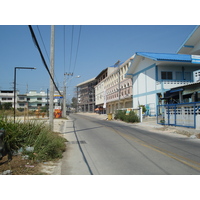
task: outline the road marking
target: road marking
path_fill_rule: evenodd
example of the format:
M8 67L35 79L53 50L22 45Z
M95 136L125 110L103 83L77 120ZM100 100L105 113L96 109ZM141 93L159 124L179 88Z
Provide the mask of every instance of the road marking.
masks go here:
M111 127L107 127L107 128L111 128L118 134L123 137L127 139L129 139L140 144L141 145L153 150L162 154L169 157L174 159L178 161L195 169L199 171L200 171L200 163L197 162L187 158L174 153L161 148L145 142L131 135L128 135L119 131L120 130L116 130Z

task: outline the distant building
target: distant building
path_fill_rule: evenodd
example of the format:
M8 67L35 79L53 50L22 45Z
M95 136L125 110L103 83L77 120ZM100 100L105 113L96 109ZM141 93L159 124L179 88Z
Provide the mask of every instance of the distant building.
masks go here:
M47 106L49 100L48 95L46 92L42 91L38 93L36 90L31 90L26 94L19 94L19 91L16 92L16 109L23 109L28 107L31 110L35 110L39 108L37 107L43 107ZM0 90L0 100L1 104L6 103L12 103L12 107L14 108L14 91L12 90ZM60 99L58 94L55 90L54 99L54 104L56 105L60 105L62 100L63 99Z
M114 113L117 111L115 110L121 109L132 108L132 79L130 78L125 77L125 75L130 66L132 58L132 57L117 67L115 69L109 76L104 79L104 87L106 91L105 96L106 94L106 113Z
M38 108L39 107L45 107L47 104L47 93L46 93L43 91L42 91L38 93L36 92L38 91L32 90L28 93L27 92L27 97L28 105L29 109L33 110Z
M97 82L95 78L93 78L91 79L81 83L76 86L77 88L77 97L78 101L77 105L78 109L78 112L94 112L95 108L95 88L94 88Z
M106 89L104 83L105 78L106 78L117 68L113 67L109 67L103 70L98 74L96 78L97 84L95 87L95 103L96 109L94 110L100 113L106 113Z
M12 103L12 107L14 107L14 91L12 90L0 90L0 100L1 104L6 103ZM18 95L18 90L17 93Z

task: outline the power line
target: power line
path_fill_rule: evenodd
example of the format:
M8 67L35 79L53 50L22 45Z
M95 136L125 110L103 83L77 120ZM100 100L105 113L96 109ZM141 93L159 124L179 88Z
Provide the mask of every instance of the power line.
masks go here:
M70 72L71 65L72 57L73 41L74 29L74 24L72 27L72 35L71 39L72 37L71 42L71 47L70 58L69 71Z
M37 24L37 28L41 39L45 50L47 56L50 63L50 59L45 46L41 33L38 25Z
M43 40L42 35L40 31L39 27L37 24L38 31L43 44L46 54L48 58L49 64L50 62L50 58L46 49L46 47ZM54 77L56 81L58 84L58 80L56 75L54 73ZM59 86L57 83L58 86L59 89Z
M65 24L64 26L64 74L65 72L66 65L65 52Z
M76 65L77 57L79 48L80 38L81 34L81 30L82 26L80 24L79 34L77 47L75 59L74 68L73 69L73 73L74 73Z
M33 41L35 44L39 52L42 59L44 65L53 83L56 89L59 93L61 95L62 97L62 95L55 83L55 82L50 72L45 60L39 45L33 30L31 25L27 25L29 26L29 28Z

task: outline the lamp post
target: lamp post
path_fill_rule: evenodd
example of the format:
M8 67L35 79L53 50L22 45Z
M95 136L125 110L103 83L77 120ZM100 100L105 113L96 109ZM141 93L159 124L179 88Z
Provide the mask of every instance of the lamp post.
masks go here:
M15 119L16 105L16 70L19 69L35 69L37 68L29 67L15 67L14 70L14 122L15 124Z

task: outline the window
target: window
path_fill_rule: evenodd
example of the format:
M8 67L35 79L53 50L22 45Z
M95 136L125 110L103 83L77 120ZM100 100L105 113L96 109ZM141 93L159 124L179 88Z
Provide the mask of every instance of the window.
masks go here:
M183 79L183 75L182 72L176 72L176 80L182 80Z
M165 71L161 72L161 79L165 79L172 80L172 72L163 72Z
M37 98L37 100L42 100L42 98Z
M185 80L191 80L191 72L185 72L185 78L184 76Z

